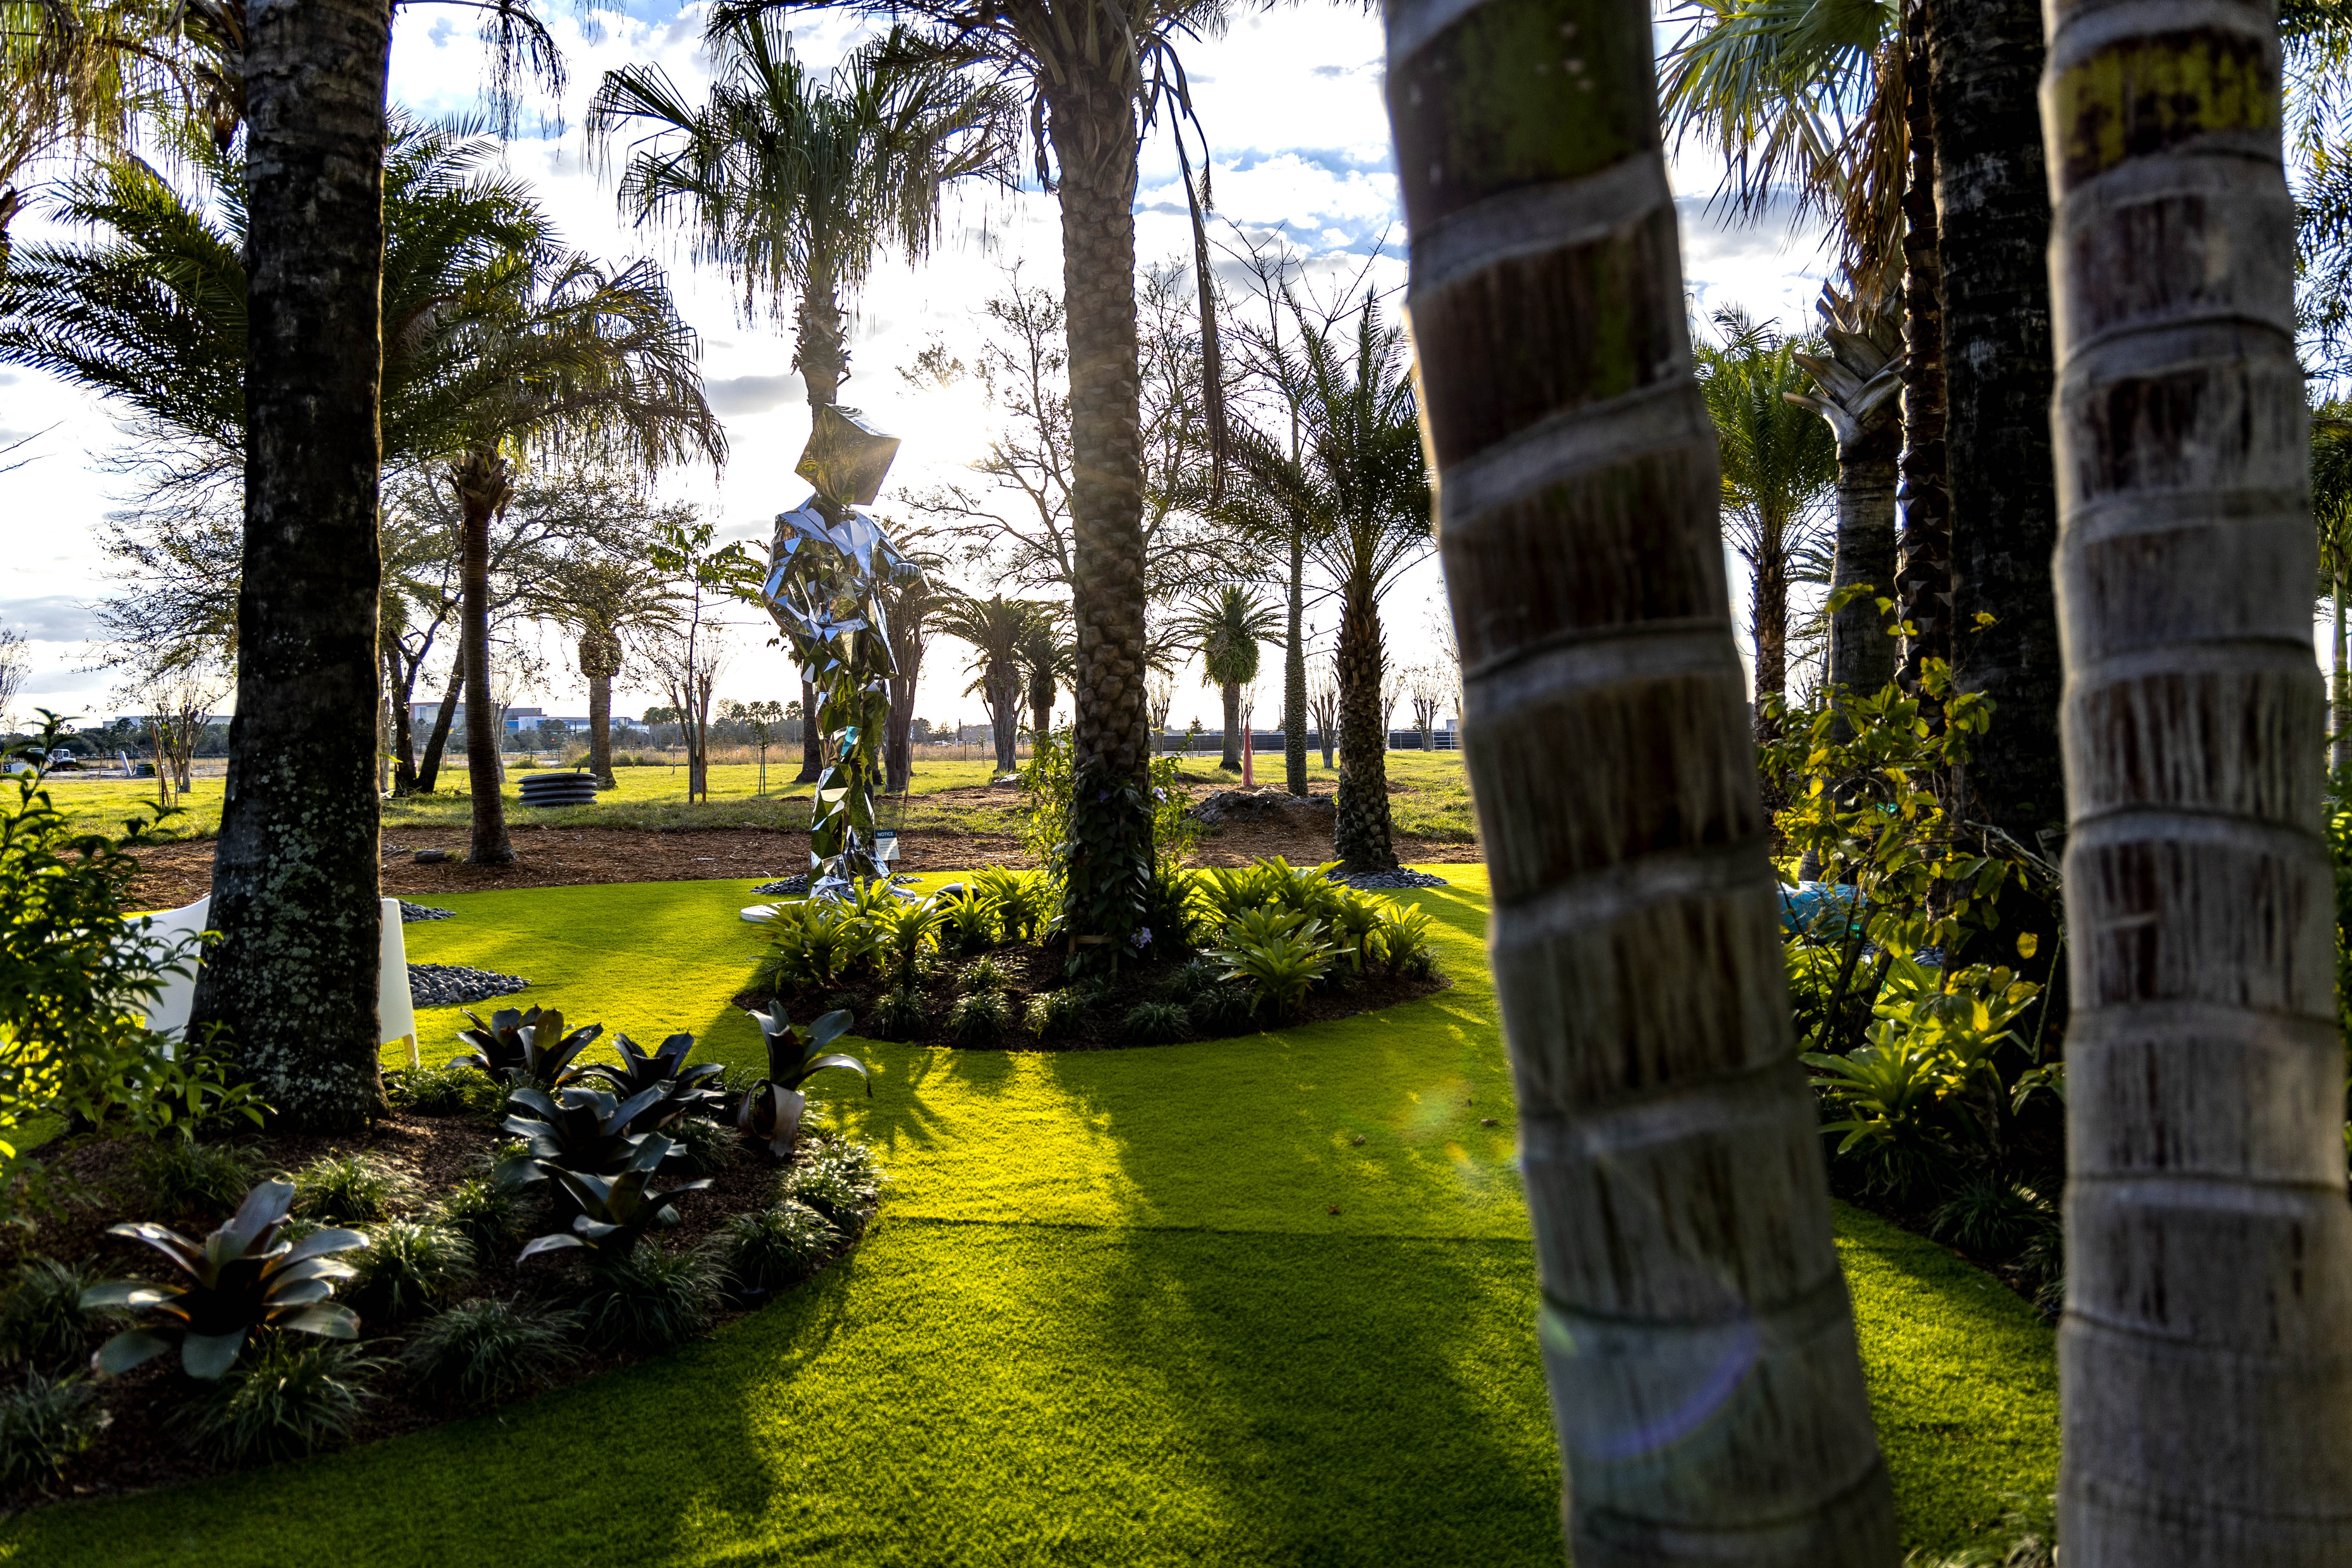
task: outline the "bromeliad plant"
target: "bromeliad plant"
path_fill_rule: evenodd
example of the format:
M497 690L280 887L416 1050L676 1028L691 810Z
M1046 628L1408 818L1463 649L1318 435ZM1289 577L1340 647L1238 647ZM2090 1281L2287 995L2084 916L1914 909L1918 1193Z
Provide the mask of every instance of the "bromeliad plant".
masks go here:
M229 1221L197 1243L161 1225L144 1222L114 1226L108 1233L141 1241L161 1252L186 1278L184 1283L156 1284L140 1280L110 1281L83 1292L83 1310L125 1309L156 1313L167 1321L160 1326L130 1328L107 1340L94 1361L101 1374L120 1374L177 1347L184 1373L198 1379L217 1380L228 1372L252 1333L268 1328L346 1340L357 1338L360 1320L349 1308L330 1300L336 1281L352 1277L354 1268L331 1255L366 1246L368 1237L354 1230L327 1227L290 1243L280 1238L296 1192L292 1183L268 1180L253 1188Z
M777 904L766 923L771 946L755 971L755 984L775 995L839 986L875 954L877 937L871 922L851 903L822 898Z
M854 1016L845 1009L824 1014L806 1028L798 1027L781 1011L750 1013L765 1037L768 1061L767 1076L754 1083L739 1108L738 1126L769 1147L779 1159L791 1157L807 1103L800 1087L817 1072L834 1067L856 1071L866 1081L868 1099L872 1097L871 1078L865 1065L854 1057L825 1049L850 1028Z
M1303 921L1299 916L1265 910L1276 918L1271 929L1255 938L1244 933L1243 920L1230 925L1224 944L1212 949L1209 955L1225 965L1221 978L1245 983L1260 1005L1270 1004L1276 1020L1286 1016L1330 970L1339 950L1328 942L1319 921Z
M618 1100L632 1100L650 1089L659 1090L661 1098L631 1121L630 1131L640 1132L661 1130L686 1114L715 1108L723 1099L709 1083L724 1071L719 1063L686 1064L695 1040L690 1033L678 1033L668 1037L656 1052L646 1053L625 1035L615 1035L614 1044L623 1059L618 1064L598 1063L587 1067L586 1073L601 1078Z
M656 1132L632 1131L635 1122L667 1099L667 1087L658 1083L624 1100L604 1091L575 1085L551 1095L533 1088L517 1089L507 1103L517 1110L504 1120L503 1128L524 1141L521 1148L500 1162L496 1170L500 1184L509 1186L533 1186L564 1172L591 1174L608 1173L628 1168ZM660 1138L666 1150L670 1141Z
M470 1054L451 1059L450 1066L470 1066L500 1084L515 1088L531 1087L551 1093L581 1079L589 1069L576 1061L581 1052L602 1033L602 1025L590 1025L566 1035L560 1010L534 1007L526 1012L510 1009L498 1010L488 1026L471 1010L464 1010L474 1027L458 1032L459 1040L474 1047Z
M675 1152L670 1141L657 1134L646 1138L620 1170L602 1175L555 1167L551 1173L569 1197L570 1229L536 1237L520 1251L518 1262L550 1251L583 1249L592 1267L610 1266L627 1260L650 1229L675 1227L680 1220L670 1200L681 1194L707 1189L712 1184L709 1178L698 1178L663 1189L653 1186L658 1166Z

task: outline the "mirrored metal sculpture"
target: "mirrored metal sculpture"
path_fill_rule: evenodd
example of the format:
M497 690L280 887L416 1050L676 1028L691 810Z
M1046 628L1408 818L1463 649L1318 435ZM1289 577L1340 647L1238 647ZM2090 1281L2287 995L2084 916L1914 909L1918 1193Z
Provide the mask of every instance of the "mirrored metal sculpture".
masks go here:
M888 708L888 679L895 672L886 622L884 589L921 574L887 537L878 520L864 510L874 501L900 442L870 427L857 410L822 405L796 470L816 488L802 507L778 516L763 596L815 698L814 710L803 720L817 726L823 763L812 808L809 892L812 897L845 897L861 882L889 876L876 842L876 800L882 780L882 746Z

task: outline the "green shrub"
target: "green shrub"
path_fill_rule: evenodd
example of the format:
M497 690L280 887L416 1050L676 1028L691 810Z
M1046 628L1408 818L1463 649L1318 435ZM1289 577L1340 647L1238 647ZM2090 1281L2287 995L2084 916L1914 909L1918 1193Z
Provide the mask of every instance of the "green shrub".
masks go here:
M804 899L779 903L765 925L770 947L754 970L753 988L776 996L796 995L807 990L837 987L877 953L879 935L856 908L832 900Z
M1049 891L1040 875L993 866L972 873L969 885L994 906L1004 941L1034 941L1050 916Z
M1219 984L1202 992L1187 1006L1194 1026L1203 1036L1215 1038L1248 1031L1255 1019L1256 1001L1252 993L1240 986Z
M45 1258L34 1258L19 1262L9 1273L6 1291L0 1295L0 1362L46 1370L79 1366L100 1341L121 1325L115 1315L82 1307L82 1294L101 1282L94 1264L73 1265Z
M832 1224L812 1205L788 1198L765 1210L730 1215L713 1237L713 1248L721 1259L730 1289L744 1294L779 1290L805 1278L822 1265L841 1239Z
M1165 859L1156 866L1147 894L1141 929L1151 933L1145 946L1151 957L1164 961L1192 951L1197 943L1198 920L1192 873Z
M1330 931L1354 973L1363 974L1386 952L1384 934L1391 923L1391 907L1386 901L1353 889L1339 889L1328 917Z
M1181 1040L1190 1030L1190 1016L1185 1007L1178 1003L1147 1001L1133 1007L1126 1014L1122 1031L1129 1040L1148 1044L1162 1044Z
M886 993L877 1003L872 1018L872 1026L887 1038L900 1040L911 1039L921 1033L927 1026L928 1016L924 997L912 984L901 984Z
M424 1321L403 1351L401 1357L425 1384L472 1405L494 1403L548 1385L579 1356L571 1338L579 1327L571 1312L492 1298L476 1298L454 1305Z
M133 1174L149 1205L156 1212L173 1218L208 1217L227 1213L244 1197L256 1175L248 1154L232 1145L197 1142L174 1137L157 1140L140 1152L133 1163Z
M671 1162L676 1167L696 1174L709 1175L733 1165L740 1156L743 1142L738 1129L701 1115L688 1115L669 1123L663 1131L677 1146Z
M805 1028L793 1025L780 1008L750 1015L762 1032L767 1059L767 1076L754 1082L737 1112L737 1125L781 1158L789 1157L811 1111L801 1088L818 1072L834 1068L856 1072L866 1083L868 1099L872 1094L870 1075L865 1065L856 1058L828 1048L851 1026L850 1015L840 1010L822 1015Z
M1294 915L1252 910L1228 923L1224 943L1212 952L1224 965L1223 978L1247 985L1259 1005L1269 1005L1278 1020L1328 974L1338 954L1324 938L1320 923Z
M659 1133L649 1137L626 1169L607 1177L555 1168L551 1173L562 1201L550 1216L560 1223L568 1216L571 1227L534 1237L518 1254L518 1262L549 1252L575 1248L583 1251L591 1267L604 1265L630 1254L651 1229L674 1227L681 1222L670 1200L679 1194L708 1189L712 1184L707 1177L688 1181L668 1188L655 1187L656 1173L676 1146Z
M0 1394L0 1485L11 1488L50 1481L76 1457L87 1449L106 1422L105 1413L97 1405L93 1385L79 1372L50 1378L35 1370L26 1372L23 1387L12 1387Z
M869 917L886 973L901 985L917 983L925 966L927 954L936 950L940 930L945 920L945 911L937 900L929 898L917 900L897 900L894 895L888 907L878 909Z
M495 1111L504 1099L504 1086L491 1082L471 1068L455 1066L427 1067L385 1075L386 1092L394 1106L427 1117L450 1117L471 1114L486 1115Z
M366 1322L382 1324L404 1321L442 1300L471 1279L476 1255L469 1240L456 1229L412 1220L394 1220L372 1228L367 1247L353 1253L350 1260L358 1271L349 1297Z
M960 993L969 995L983 992L1004 991L1011 984L1011 976L1004 967L992 956L983 956L967 965L957 978L957 988Z
M997 901L973 886L968 885L962 898L948 900L943 941L961 954L980 953L998 944L1003 935Z
M1928 1229L1934 1237L1980 1258L2005 1259L2021 1253L2032 1243L2059 1224L2049 1204L2030 1188L2012 1181L1980 1175L1962 1183L1931 1214Z
M779 1202L796 1201L811 1206L847 1234L861 1231L877 1205L883 1176L869 1150L863 1144L837 1137L809 1140L795 1163L780 1176L777 1192Z
M982 991L961 997L950 1009L946 1025L950 1033L959 1043L969 1046L984 1046L997 1044L1010 1029L1011 1009L1004 996L997 991Z
M722 1287L722 1270L717 1260L698 1249L669 1253L646 1241L592 1268L590 1289L581 1300L577 1315L590 1342L603 1348L649 1351L663 1350L708 1331L716 1314Z
M1027 1004L1024 1017L1025 1028L1042 1041L1066 1037L1076 1031L1087 1011L1086 994L1075 987L1065 987L1034 996Z
M463 1237L479 1257L500 1253L518 1239L521 1224L516 1190L486 1178L469 1177L462 1181L433 1206L430 1216L439 1225Z
M1201 994L1220 984L1220 972L1215 965L1197 958L1182 964L1172 973L1167 983L1167 994L1172 1000L1181 1003L1189 1003Z
M349 1224L381 1219L390 1213L402 1195L404 1185L383 1165L363 1154L324 1155L292 1174L295 1210L308 1219L331 1223Z
M266 1334L219 1379L201 1388L179 1411L176 1424L192 1445L236 1461L296 1457L349 1438L376 1397L368 1385L385 1364L346 1344L295 1341L281 1334Z

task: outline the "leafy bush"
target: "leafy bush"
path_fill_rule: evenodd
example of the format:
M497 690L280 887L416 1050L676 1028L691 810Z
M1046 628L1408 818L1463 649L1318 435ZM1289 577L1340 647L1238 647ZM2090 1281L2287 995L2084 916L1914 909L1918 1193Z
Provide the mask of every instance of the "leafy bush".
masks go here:
M307 1219L332 1223L365 1222L385 1217L404 1193L403 1184L379 1163L362 1154L324 1155L292 1174L295 1210Z
M520 1224L515 1189L495 1181L471 1176L459 1183L428 1211L434 1222L463 1237L479 1256L497 1253L518 1238Z
M108 1420L106 1414L96 1405L94 1387L78 1372L50 1378L37 1371L27 1371L23 1386L0 1393L0 1485L13 1488L52 1479L76 1457L87 1449Z
M1011 1007L1002 992L981 991L959 998L950 1010L947 1022L948 1031L959 1043L969 1046L985 1046L998 1043L1010 1030Z
M661 1097L631 1121L631 1131L642 1132L665 1129L679 1116L715 1110L720 1098L709 1085L723 1070L719 1063L686 1064L695 1040L690 1033L677 1033L667 1037L655 1053L646 1053L625 1035L615 1035L614 1045L622 1058L619 1063L592 1063L585 1071L603 1079L618 1100L631 1100L651 1089L661 1090Z
M947 914L936 899L908 900L893 899L890 907L878 910L870 917L886 973L902 986L915 982L922 971L927 954L936 950L940 931Z
M670 1161L676 1168L699 1174L711 1174L735 1164L742 1151L741 1136L734 1126L700 1116L685 1116L672 1122L664 1131L676 1146Z
M561 1011L532 1006L528 1012L499 1009L488 1026L469 1009L463 1010L475 1027L458 1032L458 1040L474 1047L468 1055L452 1059L449 1065L471 1067L497 1083L517 1088L533 1087L549 1093L578 1081L587 1070L576 1061L581 1052L602 1033L602 1025L591 1025L565 1035Z
M1193 898L1192 873L1164 859L1156 866L1147 894L1143 920L1139 940L1153 957L1167 960L1193 950L1198 939L1198 920Z
M778 1185L778 1201L797 1201L816 1210L845 1233L860 1232L878 1203L883 1177L867 1147L838 1137L810 1141L796 1163L782 1173Z
M834 1226L814 1206L787 1198L768 1209L730 1216L712 1239L730 1288L739 1293L768 1292L784 1288L814 1273L841 1240Z
M387 1096L394 1106L427 1117L444 1117L488 1113L497 1110L503 1099L504 1087L485 1079L480 1073L461 1064L441 1067L425 1067L384 1075Z
M385 1323L404 1321L470 1281L475 1260L475 1250L467 1237L453 1228L412 1220L395 1220L374 1228L365 1247L352 1254L356 1276L349 1295L364 1321Z
M1216 984L1198 994L1187 1006L1194 1026L1202 1035L1214 1038L1244 1032L1252 1025L1257 1005L1255 997L1248 989L1230 984Z
M1042 876L992 866L974 872L970 879L970 887L992 904L1005 941L1035 941L1050 919L1049 890Z
M628 1166L607 1177L557 1168L551 1174L569 1201L558 1213L571 1212L570 1228L536 1237L520 1251L518 1262L545 1253L567 1249L582 1249L593 1266L627 1255L650 1229L676 1227L680 1218L668 1200L681 1194L706 1189L712 1184L708 1178L694 1179L663 1190L653 1185L658 1167L676 1147L663 1134L649 1135Z
M1169 1043L1182 1039L1190 1030L1191 1019L1186 1008L1178 1003L1147 1001L1131 1008L1124 1017L1123 1031L1130 1040L1150 1044Z
M1011 974L992 956L983 956L968 965L957 978L957 988L962 994L971 994L990 991L1003 991L1011 984Z
M807 990L839 986L877 952L877 934L854 906L822 898L779 903L765 924L770 946L754 971L754 988L776 996L795 995Z
M177 1422L191 1443L238 1461L296 1457L349 1438L375 1398L367 1384L385 1365L349 1345L297 1342L282 1334L263 1334L254 1353L230 1368L180 1410Z
M331 1255L366 1245L366 1237L348 1229L328 1228L282 1246L280 1236L296 1190L290 1183L272 1180L255 1186L228 1222L198 1243L152 1222L116 1225L107 1233L142 1241L167 1258L188 1282L159 1285L139 1280L108 1281L84 1291L84 1310L120 1308L155 1312L167 1320L161 1328L134 1328L117 1332L101 1346L94 1364L102 1374L119 1374L177 1347L184 1371L199 1380L216 1380L228 1371L251 1333L272 1328L345 1340L356 1338L359 1321L349 1308L328 1300L336 1280L351 1278L355 1270Z
M1330 932L1356 974L1365 973L1385 952L1384 933L1388 925L1389 903L1351 889L1340 889L1328 916Z
M1435 922L1425 909L1390 902L1383 912L1378 939L1391 973L1404 978L1428 979L1437 973L1432 937Z
M152 1209L173 1217L197 1217L227 1213L241 1200L254 1181L255 1172L248 1155L233 1146L173 1138L155 1141L141 1151L133 1162L133 1174Z
M21 1260L9 1273L7 1289L0 1297L0 1362L44 1370L79 1365L105 1336L119 1325L113 1314L83 1308L82 1295L100 1282L92 1265L71 1265L43 1257Z
M1223 978L1246 984L1259 1005L1270 1005L1277 1020L1297 1004L1329 970L1337 954L1324 939L1319 922L1297 923L1300 918L1295 914L1276 917L1291 924L1256 941L1243 933L1252 921L1246 914L1229 924L1224 944L1211 951L1225 966Z
M1928 1231L1936 1238L1981 1258L2002 1259L2018 1255L2046 1232L2056 1227L2058 1220L2050 1205L2034 1191L2016 1182L1980 1175L1961 1183L1931 1214Z
M724 1280L719 1261L698 1249L668 1254L648 1241L596 1267L592 1275L592 1285L578 1307L578 1318L591 1342L608 1348L652 1351L667 1348L706 1331L715 1317Z
M1216 965L1197 958L1181 964L1169 978L1166 987L1168 997L1181 1003L1189 1003L1201 994L1220 984L1219 971Z
M872 1026L887 1038L901 1040L911 1039L922 1032L928 1022L927 1009L922 994L910 984L901 984L884 994L876 1005L872 1018Z
M968 886L962 898L948 900L943 942L961 953L968 954L984 952L999 943L1003 933L997 901L973 886Z
M509 1186L532 1186L549 1180L561 1170L593 1175L630 1168L647 1142L660 1140L666 1151L669 1142L662 1134L631 1131L632 1121L665 1098L665 1090L657 1086L623 1101L602 1090L575 1086L560 1090L553 1099L535 1089L519 1089L507 1101L513 1111L502 1125L523 1141L521 1146L500 1161L496 1169L499 1181Z
M780 1158L790 1156L808 1106L801 1086L821 1070L835 1068L855 1071L866 1081L868 1099L872 1096L870 1074L861 1061L845 1054L826 1051L826 1047L849 1029L851 1015L838 1010L821 1016L805 1029L793 1026L781 1010L750 1014L761 1029L767 1052L768 1076L755 1083L738 1109L738 1126L766 1145Z
M1088 1004L1086 992L1075 987L1065 987L1034 996L1027 1004L1024 1017L1025 1028L1042 1041L1061 1038L1074 1033L1087 1012Z
M547 1385L579 1357L571 1337L578 1329L577 1318L568 1311L493 1298L475 1298L447 1308L423 1321L402 1352L402 1358L424 1384L472 1405L493 1403Z

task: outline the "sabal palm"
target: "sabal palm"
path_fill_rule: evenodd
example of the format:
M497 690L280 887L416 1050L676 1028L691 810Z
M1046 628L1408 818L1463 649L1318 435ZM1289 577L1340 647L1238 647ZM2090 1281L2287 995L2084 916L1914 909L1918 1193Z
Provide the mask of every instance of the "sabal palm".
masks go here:
M1277 635L1282 628L1281 611L1246 586L1238 584L1223 585L1214 595L1196 604L1171 625L1171 631L1201 654L1204 683L1220 689L1224 718L1223 754L1220 765L1229 771L1241 771L1241 693L1259 674L1261 641Z
M967 642L974 651L968 668L975 677L966 694L980 696L990 717L998 772L1011 772L1015 764L1015 738L1024 683L1021 657L1024 641L1030 634L1043 607L1029 601L1009 600L1000 594L984 599L961 595L940 609L934 623L937 629Z
M562 560L530 598L532 610L568 627L576 635L576 664L588 687L590 770L604 787L614 787L611 743L611 700L613 683L622 671L625 655L623 632L675 623L679 595L668 582L646 571L641 564L593 548L584 548Z
M1020 644L1018 660L1023 674L1033 737L1042 739L1049 733L1055 696L1058 686L1067 680L1072 668L1072 652L1066 627L1066 615L1059 605L1040 605Z
M1298 346L1282 357L1275 373L1283 396L1297 412L1302 428L1301 457L1294 460L1262 437L1236 444L1242 464L1279 505L1317 521L1307 547L1336 584L1341 603L1337 661L1340 692L1340 776L1335 802L1335 853L1354 870L1385 870L1396 865L1386 785L1381 598L1400 572L1425 556L1433 546L1428 481L1402 329L1388 320L1370 292L1349 327L1311 321L1297 310Z
M1836 446L1826 424L1790 399L1804 394L1809 378L1796 357L1801 345L1728 308L1713 316L1723 342L1693 342L1698 384L1717 432L1721 499L1727 541L1751 570L1750 631L1754 654L1758 733L1766 733L1765 700L1783 694L1786 678L1789 590L1794 559L1812 531L1820 500L1838 479Z

